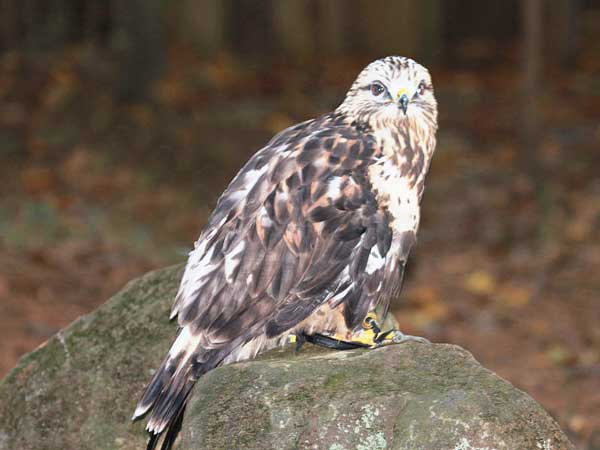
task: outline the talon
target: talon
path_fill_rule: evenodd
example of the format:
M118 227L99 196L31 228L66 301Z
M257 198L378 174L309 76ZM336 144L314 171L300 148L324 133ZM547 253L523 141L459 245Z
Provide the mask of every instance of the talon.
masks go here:
M372 313L368 313L362 323L362 327L366 330L378 327L376 314L371 312Z
M372 330L376 336L381 333L381 330L377 321L377 315L373 312L369 313L368 313L362 323L362 326L364 330Z
M389 330L385 332L381 332L378 334L377 335L374 340L375 343L379 344L388 338L389 335L395 331L396 330Z

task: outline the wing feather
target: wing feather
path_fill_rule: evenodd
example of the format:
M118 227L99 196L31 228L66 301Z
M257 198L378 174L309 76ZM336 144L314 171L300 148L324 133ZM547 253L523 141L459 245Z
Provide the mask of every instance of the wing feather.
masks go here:
M393 232L387 210L379 205L369 180L368 167L382 155L377 152L373 138L338 120L333 116L301 124L281 133L247 162L220 198L213 213L190 255L170 316L178 316L179 334L165 361L149 386L134 417L152 410L147 429L156 434L162 432L187 397L195 379L221 363L251 340L260 337L264 341L290 331L326 302L332 308L342 305L346 325L351 329L360 325L365 315L383 299L386 303L399 289L404 260L414 241L414 234L392 239Z
M392 232L386 212L379 208L366 174L366 168L376 154L373 140L346 127L338 129L321 122L318 126L308 123L277 136L245 165L219 200L216 209L189 260L173 310L181 327L190 327L194 334L202 334L201 344L213 349L250 340L262 332L272 337L293 328L327 300L332 306L345 303L347 325L354 327L379 300L385 275L383 267L391 251Z

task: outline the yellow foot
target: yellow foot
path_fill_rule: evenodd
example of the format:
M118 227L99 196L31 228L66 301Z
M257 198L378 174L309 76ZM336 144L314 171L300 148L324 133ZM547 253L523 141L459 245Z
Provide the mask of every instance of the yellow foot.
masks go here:
M382 332L377 319L377 316L373 311L367 315L362 324L362 329L352 335L349 340L345 337L336 334L332 337L341 341L356 343L373 348L410 341L414 341L422 343L431 343L426 338L404 334L400 330L394 329Z
M387 345L400 343L408 341L416 341L422 343L430 343L427 339L421 337L408 335L405 334L395 328L382 332L377 320L377 315L373 312L367 315L362 324L361 329L350 336L338 334L315 334L309 335L302 333L289 335L287 339L289 343L295 343L295 352L298 352L304 343L308 342L316 345L338 350L347 350L359 348L375 348Z

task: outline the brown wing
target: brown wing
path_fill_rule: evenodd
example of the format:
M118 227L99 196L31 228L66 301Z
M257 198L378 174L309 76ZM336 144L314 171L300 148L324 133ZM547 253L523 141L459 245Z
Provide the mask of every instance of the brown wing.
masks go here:
M325 117L316 121L301 124L278 135L246 164L221 197L207 226L190 255L171 315L178 316L180 331L167 356L149 384L134 414L135 419L151 410L147 428L155 436L163 431L181 411L196 379L204 373L218 365L239 347L258 336L275 337L294 327L326 301L332 306L343 304L347 325L354 329L379 299L389 300L391 289L398 285L401 265L396 264L398 253L386 213L378 207L366 175L368 166L378 155L372 140L353 128L339 124L334 117Z
M178 315L179 325L198 337L196 344L205 349L213 349L248 340L262 332L272 337L292 328L324 302L329 301L334 306L342 302L346 304L346 321L351 328L358 325L371 306L378 301L383 283L385 263L392 237L386 213L379 209L366 177L366 169L376 152L373 141L349 127L315 125L310 123L292 129L274 138L271 143L252 158L233 181L219 201L206 229L190 257L172 315Z

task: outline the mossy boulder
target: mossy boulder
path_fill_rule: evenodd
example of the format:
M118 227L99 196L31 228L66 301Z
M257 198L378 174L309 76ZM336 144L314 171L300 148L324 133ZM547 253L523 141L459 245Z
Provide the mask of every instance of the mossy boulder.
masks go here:
M285 349L270 353L257 360L215 369L199 381L189 404L177 449L271 449L376 450L495 449L544 450L573 449L551 417L532 399L477 363L469 353L457 346L410 343L373 350L338 352L312 348L308 345L297 355ZM136 402L153 370L159 363L173 338L175 325L167 320L169 307L181 275L181 266L151 273L133 282L94 313L81 318L20 361L18 365L0 384L0 450L64 450L144 449L146 440L142 423L131 424L130 418Z

